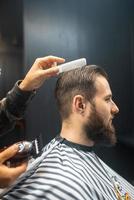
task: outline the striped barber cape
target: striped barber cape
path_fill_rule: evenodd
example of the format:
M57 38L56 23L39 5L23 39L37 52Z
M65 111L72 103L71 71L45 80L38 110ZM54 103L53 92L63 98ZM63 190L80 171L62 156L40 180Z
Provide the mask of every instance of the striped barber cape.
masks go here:
M5 194L1 199L4 200L54 200L115 200L119 199L117 196L114 183L113 182L113 177L115 180L116 185L118 183L121 190L122 199L125 199L124 195L129 194L132 200L134 200L134 187L109 167L100 159L96 156L91 147L86 146L73 143L61 138L62 137L58 136L49 143L43 150L42 154L35 163L30 167L28 171L16 185Z

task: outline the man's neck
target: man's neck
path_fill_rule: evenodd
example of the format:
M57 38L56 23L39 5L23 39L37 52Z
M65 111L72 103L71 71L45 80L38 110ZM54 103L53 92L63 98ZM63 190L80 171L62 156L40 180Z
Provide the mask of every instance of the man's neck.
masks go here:
M63 138L67 139L69 141L79 144L89 146L93 146L94 144L94 142L88 138L85 132L84 133L82 129L79 125L78 123L76 127L76 124L74 127L73 124L68 123L64 122L63 122L61 131L60 136Z

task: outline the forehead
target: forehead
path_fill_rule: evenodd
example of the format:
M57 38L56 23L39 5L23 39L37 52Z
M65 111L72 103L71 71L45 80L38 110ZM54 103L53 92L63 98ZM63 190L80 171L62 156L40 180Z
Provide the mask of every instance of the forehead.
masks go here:
M96 77L95 84L97 90L96 95L102 96L111 95L112 95L111 89L109 84L105 77L101 76L97 76L99 77Z

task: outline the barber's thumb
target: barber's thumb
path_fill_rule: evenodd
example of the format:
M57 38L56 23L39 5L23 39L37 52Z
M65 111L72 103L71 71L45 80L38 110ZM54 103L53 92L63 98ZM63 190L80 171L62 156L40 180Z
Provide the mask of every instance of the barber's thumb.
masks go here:
M15 144L11 146L6 149L0 153L0 162L1 164L10 158L11 158L17 153L19 148L18 145L19 144Z

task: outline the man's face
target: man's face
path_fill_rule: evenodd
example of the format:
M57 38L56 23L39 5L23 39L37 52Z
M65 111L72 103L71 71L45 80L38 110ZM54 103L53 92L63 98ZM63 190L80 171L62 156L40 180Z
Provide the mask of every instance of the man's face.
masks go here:
M95 83L97 91L95 96L93 99L92 104L90 101L90 112L86 122L84 126L84 128L86 132L89 139L93 140L95 144L112 145L116 143L116 136L114 126L112 125L112 121L114 117L115 114L119 112L119 110L115 103L114 103L112 99L112 95L110 87L108 82L104 77L100 76L96 78L96 82Z

